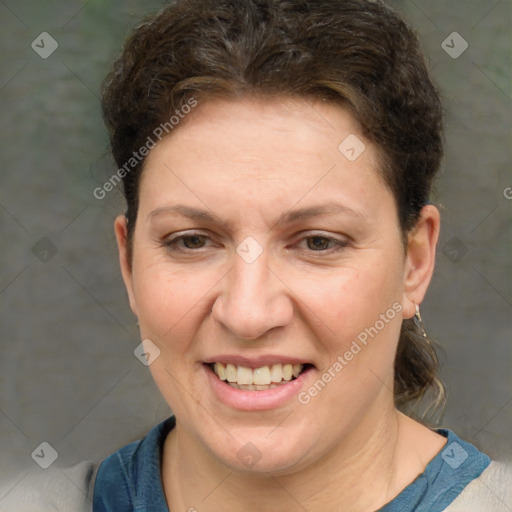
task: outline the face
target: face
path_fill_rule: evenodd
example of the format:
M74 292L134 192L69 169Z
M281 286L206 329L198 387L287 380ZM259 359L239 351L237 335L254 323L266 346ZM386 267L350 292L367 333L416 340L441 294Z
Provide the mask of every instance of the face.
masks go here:
M149 367L158 386L176 416L184 436L217 460L240 470L287 472L315 462L356 434L372 428L393 409L393 362L402 319L414 315L414 302L420 302L428 282L435 236L427 207L420 228L405 255L394 198L379 175L376 147L362 136L353 116L338 106L306 101L215 100L200 104L173 134L159 143L148 155L140 184L138 216L134 232L132 265L127 264L125 217L115 220L123 272L133 312L138 316L142 339L148 339L161 353Z

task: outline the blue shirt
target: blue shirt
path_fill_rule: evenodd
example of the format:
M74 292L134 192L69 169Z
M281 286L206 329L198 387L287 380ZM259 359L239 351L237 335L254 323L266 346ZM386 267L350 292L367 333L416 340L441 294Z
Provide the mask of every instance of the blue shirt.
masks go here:
M93 502L93 512L169 512L163 489L160 467L165 439L175 425L175 417L172 416L151 430L145 438L127 445L104 460L100 466L95 480ZM437 428L437 432L447 438L447 445L430 462L422 473L395 498L379 510L379 512L441 512L453 501L472 480L478 477L490 463L489 457L479 451L472 445L462 440L453 431Z

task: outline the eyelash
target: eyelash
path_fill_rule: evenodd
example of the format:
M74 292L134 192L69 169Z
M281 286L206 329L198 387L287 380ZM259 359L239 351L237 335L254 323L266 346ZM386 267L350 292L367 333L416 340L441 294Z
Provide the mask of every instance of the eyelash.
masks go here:
M199 232L194 232L187 234L179 235L173 238L162 240L161 245L170 251L193 252L200 252L204 247L196 248L198 249L182 248L176 248L178 243L188 238L197 237L204 237L211 240L207 235ZM342 250L350 244L346 241L320 234L311 234L311 235L300 238L299 242L310 239L317 238L326 240L333 245L330 249L322 250L308 250L312 253L330 253Z

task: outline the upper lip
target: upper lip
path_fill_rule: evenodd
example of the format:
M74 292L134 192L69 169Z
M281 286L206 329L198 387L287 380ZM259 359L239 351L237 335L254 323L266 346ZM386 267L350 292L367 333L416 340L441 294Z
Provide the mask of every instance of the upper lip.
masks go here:
M262 355L255 357L248 357L235 354L218 354L220 355L213 356L203 361L206 364L211 364L216 362L235 365L254 369L266 366L271 366L275 364L304 364L312 364L311 362L305 359L286 355L276 355L274 354Z

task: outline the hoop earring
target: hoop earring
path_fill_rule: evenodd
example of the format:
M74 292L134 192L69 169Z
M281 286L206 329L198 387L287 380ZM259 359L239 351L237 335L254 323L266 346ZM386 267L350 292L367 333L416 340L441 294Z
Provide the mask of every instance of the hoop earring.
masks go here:
M418 304L415 304L415 309L416 309L414 317L415 323L418 325L422 332L422 336L426 338L427 338L427 334L422 319L419 306Z

